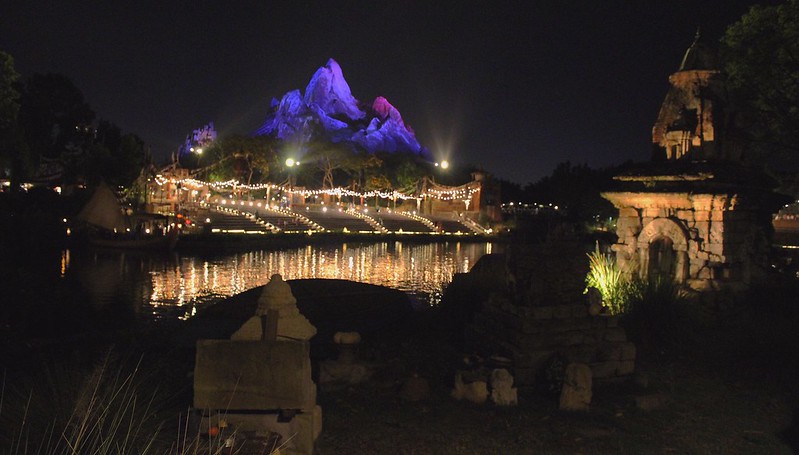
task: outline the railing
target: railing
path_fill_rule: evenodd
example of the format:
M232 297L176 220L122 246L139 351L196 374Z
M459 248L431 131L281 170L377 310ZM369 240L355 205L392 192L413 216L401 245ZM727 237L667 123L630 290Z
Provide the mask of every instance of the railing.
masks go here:
M350 214L358 218L362 219L368 224L374 228L375 230L384 234L389 233L389 231L383 226L373 218L357 210L353 209L347 209L346 213Z
M322 232L326 231L326 229L306 216L299 213L286 208L276 207L266 207L266 210L268 210L279 213L289 216L294 217L300 220L311 227L313 231Z
M279 232L280 229L268 222L260 218L255 214L245 211L243 212L237 209L227 207L219 206L215 206L214 209L219 212L226 213L235 216L243 216L248 219L255 223L264 227L273 233ZM249 231L244 230L245 233L248 233Z
M437 227L431 220L416 214L412 212L395 212L405 216L406 216L422 223L427 226L435 232L438 233L442 233L442 230Z
M462 223L463 224L470 229L475 233L481 235L489 235L493 232L490 228L488 229L485 228L478 223L471 219L464 216Z

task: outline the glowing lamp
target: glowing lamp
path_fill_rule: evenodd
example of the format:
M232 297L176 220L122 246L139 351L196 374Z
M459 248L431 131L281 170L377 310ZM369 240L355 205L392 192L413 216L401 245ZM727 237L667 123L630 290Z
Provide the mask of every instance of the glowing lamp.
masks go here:
M290 158L286 159L285 163L287 167L293 167L296 163L294 159L293 158Z
M447 169L449 166L449 164L447 160L443 160L440 164L440 167L443 169Z

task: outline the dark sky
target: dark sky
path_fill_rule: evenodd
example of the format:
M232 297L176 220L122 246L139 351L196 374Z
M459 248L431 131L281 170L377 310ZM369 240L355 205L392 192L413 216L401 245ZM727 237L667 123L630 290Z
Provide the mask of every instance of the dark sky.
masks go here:
M166 158L192 130L214 120L218 133L250 133L262 123L271 99L295 88L304 89L314 72L332 56L340 65L356 99L367 102L382 94L401 111L404 120L415 129L418 140L440 159L479 165L498 176L524 184L548 175L563 160L603 167L629 160L649 159L651 128L668 87L668 75L675 71L699 24L707 41L714 41L756 1L613 0L595 1L556 0L517 2L376 1L198 2L50 2L13 0L0 13L0 48L12 55L23 78L38 72L61 72L73 80L97 114L144 138L157 157Z

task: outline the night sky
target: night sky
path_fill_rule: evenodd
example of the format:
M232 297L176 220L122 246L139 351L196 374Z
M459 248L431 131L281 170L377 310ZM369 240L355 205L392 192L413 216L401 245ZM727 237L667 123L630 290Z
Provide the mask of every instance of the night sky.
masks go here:
M714 41L756 1L643 1L549 1L531 2L456 2L436 1L300 2L67 2L14 1L0 13L0 48L14 56L17 70L24 78L36 72L60 72L71 78L100 118L107 119L144 138L157 158L165 160L194 128L213 120L220 135L252 132L262 123L271 100L292 89L304 89L314 72L332 56L341 66L355 98L365 103L382 94L397 108L420 140L439 159L476 164L500 177L524 184L548 175L562 161L599 167L649 158L651 128L668 87L668 75L675 71L699 24L707 41Z

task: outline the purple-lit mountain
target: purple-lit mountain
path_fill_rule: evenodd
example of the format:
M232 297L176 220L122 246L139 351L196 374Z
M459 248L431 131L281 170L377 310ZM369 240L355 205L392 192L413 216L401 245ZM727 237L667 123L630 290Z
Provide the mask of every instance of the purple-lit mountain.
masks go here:
M319 68L311 79L303 94L298 90L287 92L280 101L273 99L264 124L256 131L256 135L270 135L286 141L305 142L320 135L333 142L343 142L360 146L371 153L380 151L393 152L410 152L430 160L429 151L419 144L412 129L405 124L399 111L383 97L377 97L370 106L361 104L353 96L340 67L335 60L330 59L325 66Z

